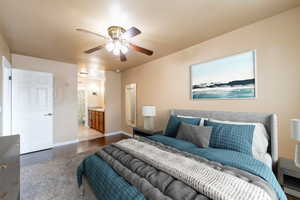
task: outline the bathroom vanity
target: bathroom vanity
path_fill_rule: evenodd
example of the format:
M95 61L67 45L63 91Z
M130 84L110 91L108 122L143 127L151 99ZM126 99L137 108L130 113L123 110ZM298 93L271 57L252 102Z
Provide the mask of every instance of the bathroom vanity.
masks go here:
M94 108L89 108L88 111L89 127L103 133L105 132L105 113L104 109Z

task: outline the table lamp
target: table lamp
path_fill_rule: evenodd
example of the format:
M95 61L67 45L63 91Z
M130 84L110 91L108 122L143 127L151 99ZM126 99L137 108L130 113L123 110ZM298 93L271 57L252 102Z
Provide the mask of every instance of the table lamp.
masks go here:
M291 122L292 138L298 141L299 142L296 147L295 156L295 163L297 167L300 167L300 119L292 119Z
M154 128L154 118L156 115L156 107L154 106L143 106L142 111L144 118L144 129L151 130L155 129Z

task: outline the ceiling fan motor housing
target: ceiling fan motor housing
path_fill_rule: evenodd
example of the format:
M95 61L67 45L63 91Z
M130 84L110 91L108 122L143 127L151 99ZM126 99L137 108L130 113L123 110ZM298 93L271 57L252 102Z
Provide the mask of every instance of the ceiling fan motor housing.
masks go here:
M110 26L108 29L108 33L110 37L114 40L119 40L120 36L127 31L123 28L119 26Z

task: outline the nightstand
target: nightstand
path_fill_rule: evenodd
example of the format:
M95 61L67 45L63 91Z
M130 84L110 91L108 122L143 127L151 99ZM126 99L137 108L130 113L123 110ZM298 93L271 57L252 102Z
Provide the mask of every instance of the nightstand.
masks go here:
M162 135L163 133L163 131L162 130L152 129L154 130L149 130L145 129L142 127L133 127L133 138L135 135L144 136L144 137L147 136L158 135Z
M278 169L278 174L279 182L283 187L286 194L299 198L300 198L300 168L296 167L293 160L289 160L284 158L280 158L279 160Z

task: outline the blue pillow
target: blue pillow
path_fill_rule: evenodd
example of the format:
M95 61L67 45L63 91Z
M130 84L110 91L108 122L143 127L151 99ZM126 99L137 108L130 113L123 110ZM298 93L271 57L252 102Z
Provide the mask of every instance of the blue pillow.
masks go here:
M199 125L201 118L187 118L179 117L172 115L171 115L168 122L164 135L170 137L176 137L177 133L178 130L181 122L184 122L193 125Z
M210 140L209 146L213 148L226 149L235 151L247 154L252 156L252 146L253 136L255 125L248 125L226 124L217 122L205 121L205 126L211 126L213 127L211 135Z

